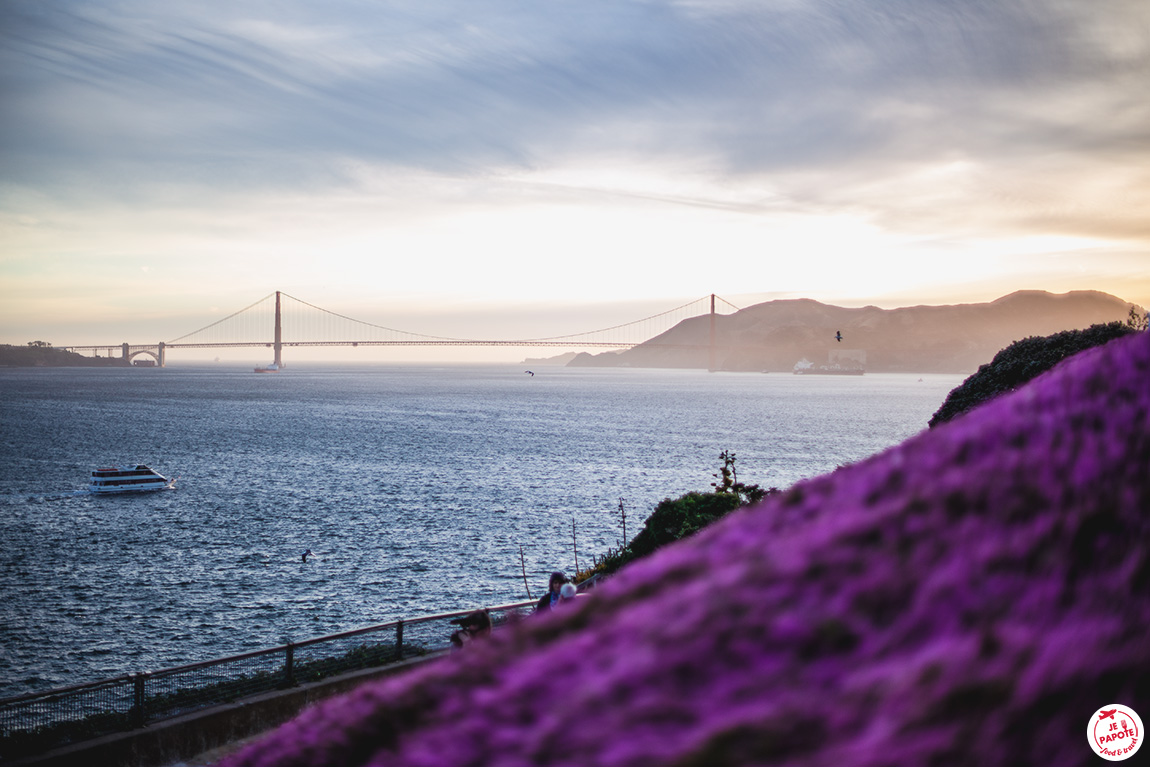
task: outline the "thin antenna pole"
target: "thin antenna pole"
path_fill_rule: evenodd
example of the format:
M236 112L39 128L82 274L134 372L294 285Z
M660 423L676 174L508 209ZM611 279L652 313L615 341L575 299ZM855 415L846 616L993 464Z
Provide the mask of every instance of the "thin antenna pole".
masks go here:
M575 519L573 514L572 516L572 533L573 547L575 559L575 570L576 576L579 572L576 536Z
M519 550L521 561L521 569L526 590L529 600L534 598L531 592L528 582L525 570L525 564L523 551L521 543L519 546Z
M623 545L625 548L627 544L626 521L626 516L624 502L624 498L620 496L618 507L622 518L623 540Z

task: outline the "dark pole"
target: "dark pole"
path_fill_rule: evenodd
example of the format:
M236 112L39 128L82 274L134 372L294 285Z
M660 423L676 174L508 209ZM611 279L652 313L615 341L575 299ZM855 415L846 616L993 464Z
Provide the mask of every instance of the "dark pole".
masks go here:
M277 368L282 367L282 334L281 311L281 295L280 291L276 291L275 319L274 330L274 363Z
M285 687L293 687L297 685L294 677L294 645L290 642L286 645L285 660L284 681Z
M138 728L143 726L146 720L145 711L145 683L147 676L145 673L138 673L133 676L133 704L131 712L134 727Z
M579 571L576 536L575 520L572 514L572 530L573 548L575 560L575 575L578 576Z
M621 514L623 533L623 545L625 548L627 544L626 525L626 518L624 502L624 498L620 496L618 507Z
M521 569L528 598L533 599L528 582L526 577L524 556L521 544L520 543L519 549L521 560Z

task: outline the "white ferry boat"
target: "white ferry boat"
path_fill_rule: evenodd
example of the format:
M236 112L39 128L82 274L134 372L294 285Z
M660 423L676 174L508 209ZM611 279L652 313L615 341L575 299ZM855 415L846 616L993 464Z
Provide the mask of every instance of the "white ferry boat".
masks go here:
M167 478L145 465L140 465L103 468L92 471L87 491L99 494L136 492L169 489L173 489L176 479Z

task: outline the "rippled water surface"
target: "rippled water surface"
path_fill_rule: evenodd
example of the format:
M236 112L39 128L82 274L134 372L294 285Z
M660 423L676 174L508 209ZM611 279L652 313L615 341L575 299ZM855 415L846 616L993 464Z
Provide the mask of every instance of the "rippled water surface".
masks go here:
M708 488L722 449L735 450L740 480L781 488L876 453L920 431L960 376L805 377L672 371L544 368L527 377L520 366L370 367L297 367L275 375L253 375L248 368L84 369L0 369L0 584L8 612L0 627L0 696L201 660L409 616L524 599L519 546L536 593L552 569L573 570L572 519L582 560L617 543L622 534L617 505L625 497L630 536L661 498ZM139 461L179 479L176 491L95 498L81 492L93 467ZM317 556L300 562L307 547Z

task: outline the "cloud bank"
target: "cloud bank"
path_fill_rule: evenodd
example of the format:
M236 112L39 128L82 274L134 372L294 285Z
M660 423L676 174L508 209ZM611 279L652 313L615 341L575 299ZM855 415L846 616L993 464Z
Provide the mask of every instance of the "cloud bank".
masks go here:
M219 226L219 241L265 242L276 226L261 215L269 206L327 231L371 231L390 219L516 209L514 220L532 206L702 210L777 222L786 215L860 221L893 237L929 242L933 253L969 249L969 238L1074 237L1046 254L1090 249L1103 274L1150 291L1145 261L1150 237L1150 103L1143 96L1150 73L1150 7L1138 0L1086 5L1058 0L865 4L815 0L469 2L169 3L14 2L0 5L0 166L0 227L12 244L2 256L10 273L36 259L114 258L137 246L80 247L68 240L68 231L91 235L94 222L160 215L163 228L199 237ZM1098 284L1074 284L1074 271L1047 262L1025 288L1106 288ZM533 244L509 248L508 269L522 263ZM139 250L186 255L154 239ZM1007 280L1013 269L1005 256L994 260ZM278 245L239 254L263 259ZM897 254L886 270L902 271Z

